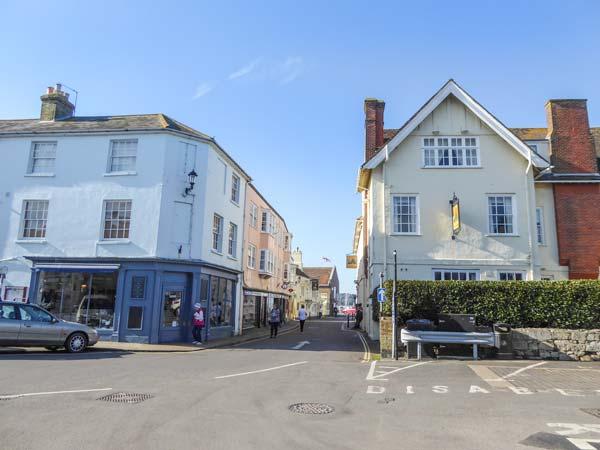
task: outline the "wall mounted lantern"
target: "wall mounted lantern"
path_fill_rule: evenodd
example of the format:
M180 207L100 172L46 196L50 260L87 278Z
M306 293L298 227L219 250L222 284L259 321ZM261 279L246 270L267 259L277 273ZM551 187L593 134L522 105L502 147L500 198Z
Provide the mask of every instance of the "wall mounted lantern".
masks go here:
M192 191L194 187L197 176L198 176L194 169L193 169L187 174L189 187L186 187L184 192L184 196L189 196Z

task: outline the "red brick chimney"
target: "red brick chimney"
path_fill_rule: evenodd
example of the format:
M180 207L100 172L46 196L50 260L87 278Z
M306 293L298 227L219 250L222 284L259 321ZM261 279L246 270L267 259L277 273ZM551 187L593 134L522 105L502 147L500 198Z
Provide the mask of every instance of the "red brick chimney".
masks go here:
M559 264L569 266L569 279L598 279L600 258L600 209L596 207L600 202L600 184L582 181L578 182L562 183L556 181L553 185L559 256ZM598 172L596 156L590 132L586 100L550 100L546 105L551 157L551 161L554 167L551 171L555 174L589 174Z
M553 173L594 173L598 172L597 160L589 126L587 107L587 100L549 100L546 105L548 132L550 136L550 143L551 161L554 166Z
M378 149L384 145L384 114L385 102L374 98L368 98L364 100L365 122L365 161L369 160L376 154Z

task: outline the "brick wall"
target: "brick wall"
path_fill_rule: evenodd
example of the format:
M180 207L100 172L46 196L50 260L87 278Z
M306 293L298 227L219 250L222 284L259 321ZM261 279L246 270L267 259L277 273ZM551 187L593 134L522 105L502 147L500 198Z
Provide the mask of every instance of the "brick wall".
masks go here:
M380 328L380 352L381 358L392 358L392 319L389 317L381 317L379 322Z
M376 154L378 149L383 145L384 139L384 114L385 102L375 99L368 98L364 101L365 123L365 161L369 160Z

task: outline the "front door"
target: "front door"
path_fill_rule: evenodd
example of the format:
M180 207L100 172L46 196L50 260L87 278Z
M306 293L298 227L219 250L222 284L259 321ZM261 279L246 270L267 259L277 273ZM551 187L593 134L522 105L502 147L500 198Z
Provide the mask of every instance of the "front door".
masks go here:
M160 342L180 342L184 340L187 335L188 329L186 307L187 304L185 292L185 285L164 285L162 291L161 317L160 326Z

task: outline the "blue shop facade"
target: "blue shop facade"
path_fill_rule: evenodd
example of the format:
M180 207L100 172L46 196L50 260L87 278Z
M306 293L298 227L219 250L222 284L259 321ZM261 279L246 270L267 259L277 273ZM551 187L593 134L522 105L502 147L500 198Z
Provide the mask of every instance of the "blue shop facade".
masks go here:
M32 272L29 301L45 308L62 319L86 324L98 330L102 340L143 343L191 342L193 305L200 302L204 311L205 325L202 331L202 340L213 340L233 335L235 328L237 295L241 272L197 260L176 260L156 258L66 258L29 257L32 262Z

